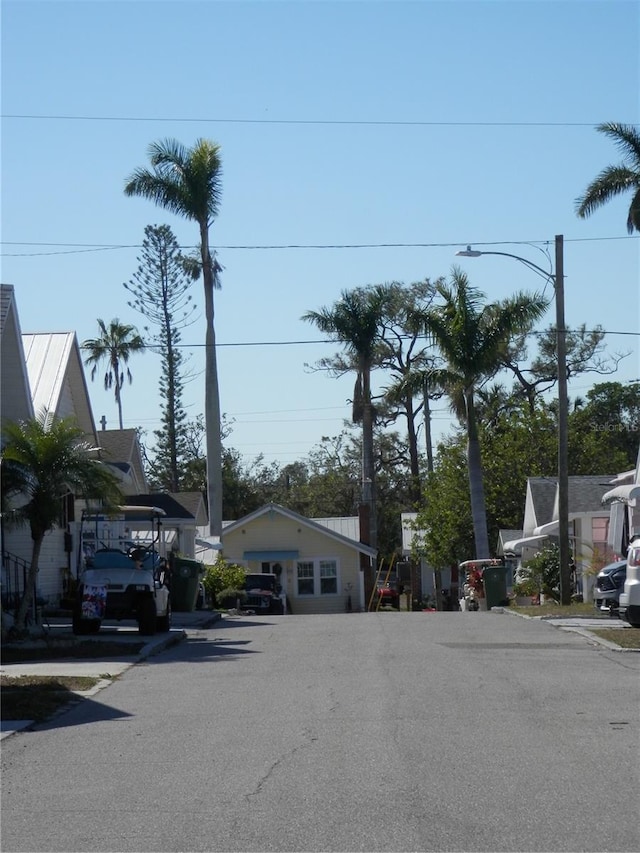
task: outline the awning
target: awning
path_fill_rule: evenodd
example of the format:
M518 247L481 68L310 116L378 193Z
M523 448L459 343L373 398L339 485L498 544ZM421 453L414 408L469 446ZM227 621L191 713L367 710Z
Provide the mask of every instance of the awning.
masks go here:
M299 555L299 550L266 550L262 551L245 551L242 558L247 561L255 561L266 562L283 561L297 559Z
M505 554L510 553L521 553L522 547L534 546L548 538L546 535L538 535L534 536L531 536L505 542L503 546L503 551Z
M614 502L620 502L635 506L637 498L640 498L640 483L618 486L605 493L601 500L602 504L610 504Z
M535 535L546 536L553 536L558 534L559 521L555 520L537 527L534 530Z
M208 538L202 537L195 537L195 544L202 548L214 550L222 550L223 546L219 538L217 537L212 537Z

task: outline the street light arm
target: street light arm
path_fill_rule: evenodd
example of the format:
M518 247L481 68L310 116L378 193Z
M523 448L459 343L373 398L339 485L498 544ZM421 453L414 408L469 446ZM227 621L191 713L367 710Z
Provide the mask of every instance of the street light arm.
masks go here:
M488 255L492 255L509 257L522 263L534 271L542 275L548 280L555 282L555 275L551 272L545 270L541 267L528 259L522 257L511 253L496 251L486 251L472 250L469 246L466 250L456 252L456 256L469 257L478 257Z

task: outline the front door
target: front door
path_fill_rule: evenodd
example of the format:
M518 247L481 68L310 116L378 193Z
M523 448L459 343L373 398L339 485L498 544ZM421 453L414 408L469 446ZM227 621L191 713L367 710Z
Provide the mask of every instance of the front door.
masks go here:
M276 561L272 562L261 562L261 569L262 573L271 573L276 575L280 589L280 596L283 603L283 607L285 614L287 611L287 604L286 600L287 596L286 583L287 574L286 567L281 562Z

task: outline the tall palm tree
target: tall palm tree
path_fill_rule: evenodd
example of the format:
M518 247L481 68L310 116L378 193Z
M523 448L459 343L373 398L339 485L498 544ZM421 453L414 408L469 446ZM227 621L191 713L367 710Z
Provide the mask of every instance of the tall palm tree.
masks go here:
M605 123L597 126L598 131L613 139L623 156L622 164L608 166L591 182L582 196L576 200L576 212L579 217L586 218L617 195L630 191L632 195L627 220L627 232L640 231L640 133L635 126L615 123Z
M447 392L460 419L465 423L467 434L467 453L470 496L476 555L476 560L490 557L487 527L483 477L475 404L475 394L480 383L495 374L499 366L505 343L512 335L529 326L543 315L549 303L540 295L520 293L502 302L486 304L482 292L470 286L466 274L454 267L450 284L438 283L435 288L443 303L425 314L425 330L437 346L446 365L429 373L429 382Z
M119 428L123 429L122 401L121 396L125 378L124 366L126 369L126 377L131 384L132 375L127 365L131 354L143 351L146 345L134 326L127 324L123 324L116 318L110 322L108 328L103 320L98 319L98 323L100 334L98 338L85 340L81 346L89 353L85 359L85 365L92 366L91 379L94 379L100 363L107 361L107 369L104 376L104 387L106 391L113 387L119 415Z
M301 319L312 323L321 331L344 345L351 360L352 368L356 373L352 418L354 423L362 423L363 440L362 485L362 501L369 511L369 545L377 548L377 529L375 471L373 448L373 433L375 418L371 392L371 376L383 314L384 294L382 289L357 288L350 291L343 291L340 300L331 307L305 313Z
M138 168L127 180L124 191L127 196L140 196L173 213L198 223L200 235L200 261L204 287L206 324L205 371L205 409L207 476L207 493L210 536L220 537L222 532L222 437L214 321L214 289L219 286L219 273L222 269L211 254L209 244L209 228L218 213L221 195L221 162L219 145L201 138L189 149L175 140L169 139L151 144L148 151L152 169Z
M45 410L38 417L17 423L9 421L3 425L3 445L1 461L3 506L10 521L29 525L32 539L32 555L24 593L16 615L15 628L19 631L24 629L26 614L33 598L42 545L45 535L59 524L62 513L62 502L68 494L99 500L111 506L117 505L122 499L117 476L99 460L98 450L83 439L83 431L70 419L52 419ZM19 503L15 509L9 509L17 497Z

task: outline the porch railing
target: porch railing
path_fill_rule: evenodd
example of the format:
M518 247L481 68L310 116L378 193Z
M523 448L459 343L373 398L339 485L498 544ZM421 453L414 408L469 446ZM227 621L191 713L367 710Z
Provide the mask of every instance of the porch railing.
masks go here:
M9 613L16 613L24 594L26 587L30 563L18 556L3 550L2 555L1 594L2 609ZM33 596L28 615L36 622L38 601L37 593Z

